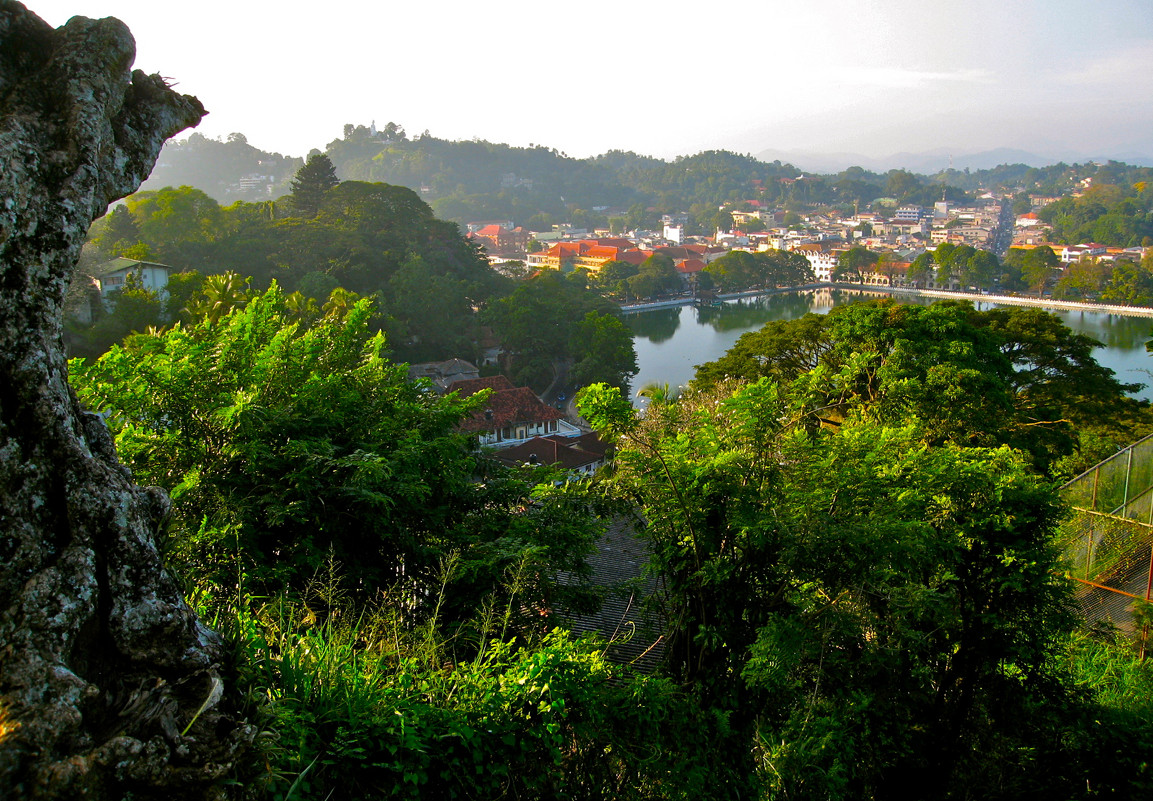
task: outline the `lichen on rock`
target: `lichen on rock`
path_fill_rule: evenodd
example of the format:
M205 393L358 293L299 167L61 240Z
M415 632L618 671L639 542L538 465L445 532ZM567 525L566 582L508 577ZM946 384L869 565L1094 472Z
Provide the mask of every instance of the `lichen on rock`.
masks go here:
M83 412L68 385L61 316L65 291L90 223L114 201L134 191L150 171L165 139L199 122L205 112L197 99L173 92L161 77L130 70L136 48L129 30L118 20L77 17L55 30L16 1L0 0L0 295L0 716L0 796L59 798L206 797L252 737L252 728L216 707L196 716L205 698L218 689L221 640L197 619L162 564L155 537L169 500L159 489L137 487L117 459L107 430L99 417Z

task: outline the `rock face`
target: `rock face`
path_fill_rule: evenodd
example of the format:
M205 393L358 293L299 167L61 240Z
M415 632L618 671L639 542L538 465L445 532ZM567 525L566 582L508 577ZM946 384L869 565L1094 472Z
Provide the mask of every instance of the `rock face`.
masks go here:
M0 797L112 798L164 796L171 799L213 796L214 784L252 737L250 728L219 710L221 639L200 623L161 564L154 537L169 505L161 490L137 487L117 460L108 430L100 418L82 411L68 385L60 317L65 291L89 225L113 201L133 192L149 172L165 139L200 120L205 112L197 99L172 92L162 78L129 71L136 49L129 30L117 20L76 17L55 31L13 0L0 0L0 649Z

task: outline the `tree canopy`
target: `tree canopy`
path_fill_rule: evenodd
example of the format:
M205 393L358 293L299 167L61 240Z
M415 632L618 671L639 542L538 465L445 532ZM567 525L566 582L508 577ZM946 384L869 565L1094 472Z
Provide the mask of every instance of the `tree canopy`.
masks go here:
M495 476L484 485L472 481L479 468L467 437L456 430L464 415L484 400L483 393L467 401L441 396L408 379L406 367L387 360L383 335L371 333L372 304L365 299L335 306L309 326L299 323L284 293L275 285L220 316L210 316L158 333L137 335L94 362L73 362L73 378L82 401L108 415L121 457L141 481L167 488L174 500L169 545L171 564L184 574L226 585L245 572L253 589L300 588L330 558L344 566L349 586L369 595L378 587L399 586L417 595L433 581L442 556L455 550L470 567L464 574L480 593L491 590L509 563L528 553L578 577L584 571L580 559L595 523L580 517L565 524L556 505L524 506L533 485ZM539 592L556 596L568 590L547 588L552 572L544 572ZM461 592L462 610L478 598Z
M1084 335L1074 334L1055 317L1043 311L1017 307L979 312L966 303L940 302L927 307L900 304L887 300L836 307L826 316L810 314L798 320L771 322L759 331L746 334L721 359L700 366L693 384L701 388L731 379L753 380L766 376L785 383L803 379L820 402L820 421L834 426L853 408L865 407L872 418L895 422L914 414L939 441L989 445L1008 444L1026 450L1043 470L1078 447L1078 431L1097 426L1118 436L1146 411L1147 405L1127 397L1139 387L1119 382L1110 370L1097 364L1091 353L1096 343Z
M303 216L311 218L316 215L327 191L339 185L334 165L326 154L313 154L297 172L290 185L293 208Z
M856 408L834 429L806 424L822 412L811 386L824 378L819 366L789 386L762 379L753 383L720 385L652 403L642 419L624 397L604 387L592 387L578 399L582 413L617 446L616 469L604 482L605 491L637 500L655 571L663 580L661 600L669 624L671 668L739 731L759 730L763 758L774 762L769 784L783 793L806 785L812 797L895 797L909 787L945 786L958 771L983 781L996 769L979 756L990 721L1000 721L1033 693L1045 692L1046 644L1069 624L1064 607L1068 586L1054 574L1057 560L1049 539L1062 509L1050 484L1033 474L1025 460L1007 448L925 444L938 436L913 416L900 423L875 420Z
M522 383L541 391L571 366L573 379L582 382L593 379L624 388L638 369L631 334L618 318L619 313L613 304L553 269L519 284L511 294L492 303L481 315L483 323L491 326L502 342L506 373L517 383Z

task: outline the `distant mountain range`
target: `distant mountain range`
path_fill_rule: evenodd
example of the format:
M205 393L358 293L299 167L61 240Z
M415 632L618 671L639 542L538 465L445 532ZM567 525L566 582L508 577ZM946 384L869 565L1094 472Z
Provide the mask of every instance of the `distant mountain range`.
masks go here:
M858 166L873 172L883 173L896 168L905 169L915 173L931 175L951 167L957 170L972 170L989 169L1004 164L1024 164L1035 167L1042 167L1062 162L1069 164L1113 160L1137 166L1153 166L1153 157L1145 154L1123 153L1089 155L1069 152L1043 155L1013 148L1000 148L978 152L958 153L942 149L917 153L902 152L879 158L853 153L823 153L799 151L764 150L754 156L764 162L782 161L810 173L835 174L851 166Z

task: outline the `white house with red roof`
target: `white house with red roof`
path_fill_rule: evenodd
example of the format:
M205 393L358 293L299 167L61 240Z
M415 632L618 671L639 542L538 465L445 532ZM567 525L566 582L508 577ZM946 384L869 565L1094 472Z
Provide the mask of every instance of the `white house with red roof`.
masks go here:
M510 466L557 466L576 474L591 475L606 462L608 447L592 432L575 437L552 435L544 437L535 437L500 451L496 459Z
M564 414L554 407L544 403L527 387L516 387L503 375L452 382L448 387L448 392L457 392L463 399L483 390L491 390L485 404L460 425L461 430L477 435L480 446L503 448L518 444L534 437L553 435L576 437L584 433L581 429L564 419Z

